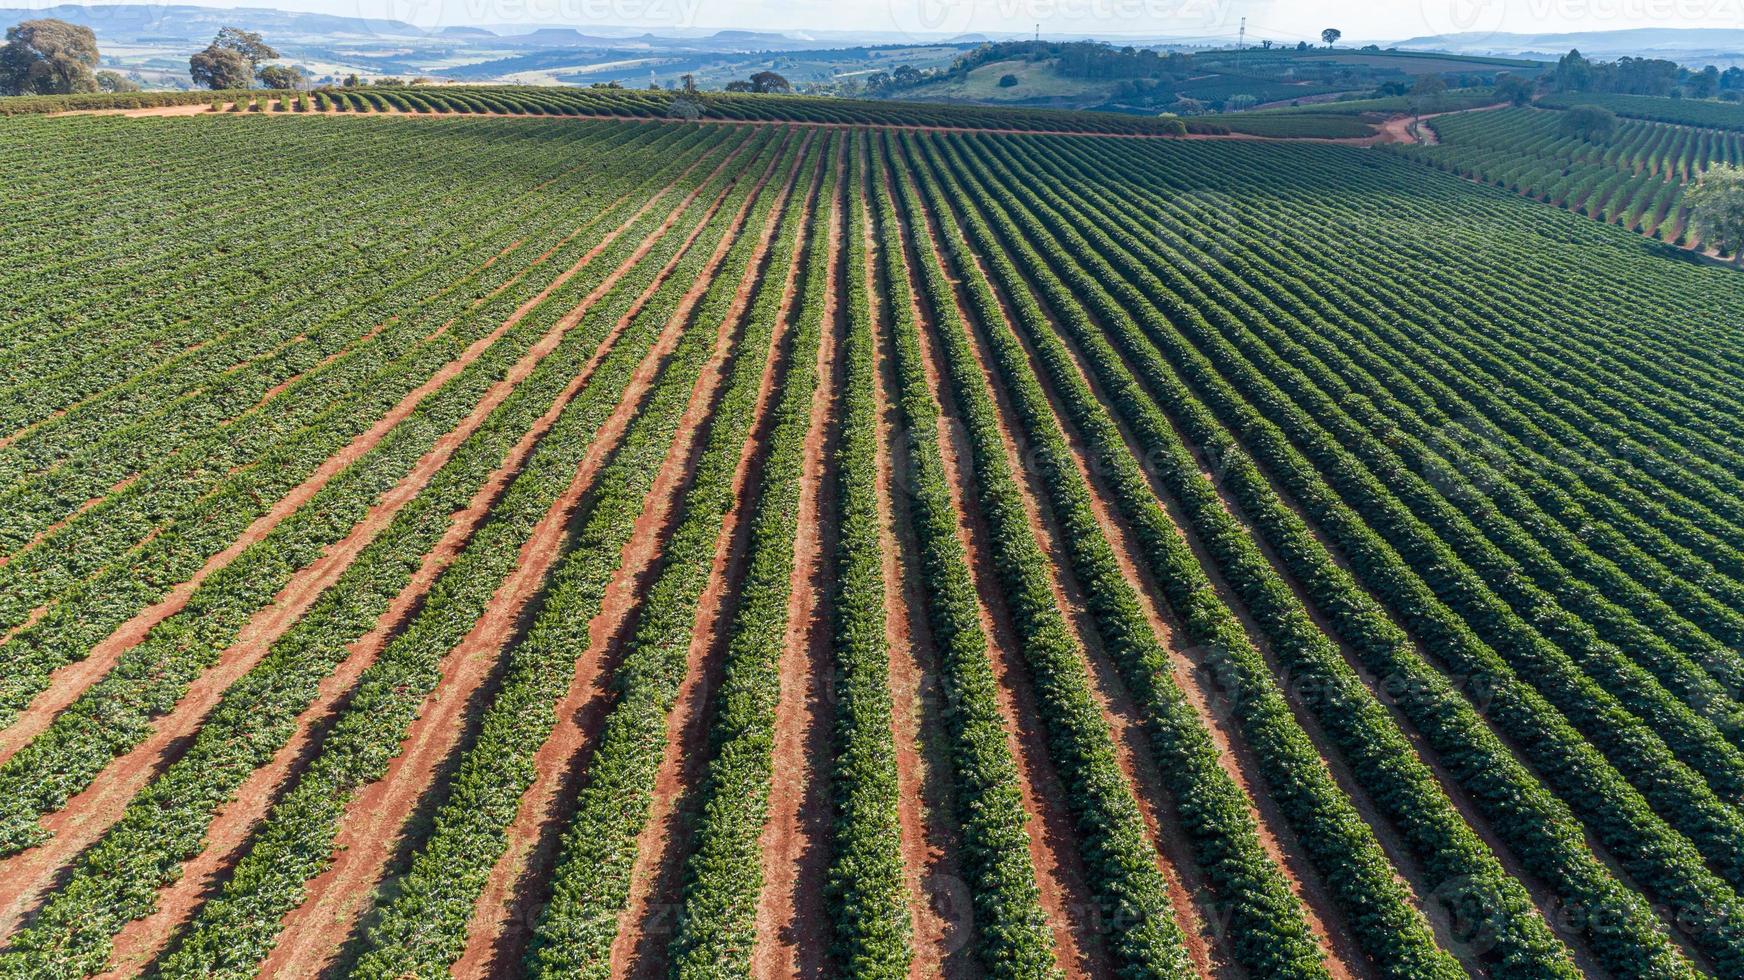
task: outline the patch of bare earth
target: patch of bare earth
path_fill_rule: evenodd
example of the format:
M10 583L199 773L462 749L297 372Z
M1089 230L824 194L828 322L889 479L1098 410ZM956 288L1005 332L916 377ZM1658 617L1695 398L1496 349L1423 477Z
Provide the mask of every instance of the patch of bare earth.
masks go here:
M717 403L738 331L755 285L754 271L737 285L734 298L718 329L713 359L705 369L680 422L678 438L648 496L653 505L641 515L623 552L620 568L590 626L590 651L579 659L570 687L557 709L557 726L535 756L535 775L507 832L508 846L491 871L470 919L465 948L453 971L457 977L504 977L512 975L520 963L568 814L586 772L584 756L597 738L610 697L606 684L618 661L635 606L650 584L660 548L667 537L678 494L693 469L708 417ZM734 227L742 230L747 212L772 175L779 158L774 158L735 218ZM772 229L783 208L777 205L748 268L759 269ZM696 282L679 306L681 317L700 299L710 279ZM710 265L715 270L737 235L725 235ZM782 203L788 199L798 172L797 160L780 192Z
M574 479L537 526L522 549L520 560L465 638L443 658L440 681L408 733L405 751L392 761L384 777L361 790L347 807L335 839L333 864L306 885L304 902L284 918L280 942L262 965L262 976L315 976L327 972L368 908L373 892L401 844L410 818L425 801L437 771L448 764L471 725L482 690L497 668L502 653L524 627L524 613L564 551L574 511L648 391L657 370L679 338L684 318L673 318L639 366L612 415L595 436ZM727 191L724 187L679 248L613 328L580 375L582 386L717 212ZM708 183L704 181L605 283L559 324L579 322L584 311L616 285L615 278L632 268ZM742 145L724 157L714 173L722 172L742 150Z

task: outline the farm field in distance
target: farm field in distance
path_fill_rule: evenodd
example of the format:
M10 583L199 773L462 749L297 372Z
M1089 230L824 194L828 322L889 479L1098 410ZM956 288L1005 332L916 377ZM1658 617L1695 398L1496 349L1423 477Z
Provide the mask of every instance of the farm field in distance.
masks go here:
M1737 134L1627 118L1604 148L1558 139L1543 110L1495 109L1434 118L1441 145L1161 136L1139 116L1073 135L1085 114L743 96L739 121L572 117L657 100L636 94L529 95L480 88L409 92L342 112L191 112L172 118L21 114L0 120L0 701L0 977L1539 978L1744 976L1744 286L1736 270L1633 232L1679 241L1681 182L1741 154Z

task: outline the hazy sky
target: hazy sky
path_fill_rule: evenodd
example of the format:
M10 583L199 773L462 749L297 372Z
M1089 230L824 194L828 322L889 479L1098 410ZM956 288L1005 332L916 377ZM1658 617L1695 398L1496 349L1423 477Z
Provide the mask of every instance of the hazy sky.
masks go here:
M519 23L709 28L900 31L912 34L975 31L1029 32L1038 22L1043 33L1093 34L1099 36L1177 34L1227 36L1232 42L1245 15L1249 39L1285 42L1317 38L1322 27L1341 28L1347 42L1400 39L1417 35L1455 32L1611 30L1634 27L1744 27L1744 0L179 0L207 6L259 6L400 19L426 26ZM47 6L62 0L25 0L31 6Z

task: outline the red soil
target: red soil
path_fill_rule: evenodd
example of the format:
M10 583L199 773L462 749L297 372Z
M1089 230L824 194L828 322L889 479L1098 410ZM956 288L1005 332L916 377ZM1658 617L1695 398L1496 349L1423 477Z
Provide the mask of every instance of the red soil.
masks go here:
M475 695L495 671L500 655L521 630L524 612L565 550L572 514L641 403L659 367L679 338L682 318L673 318L641 364L612 415L595 436L573 481L537 526L522 549L520 561L466 637L444 658L439 685L408 733L405 751L393 760L383 778L361 790L348 805L335 840L333 864L307 884L303 903L284 918L280 941L262 965L262 976L308 976L325 972L368 907L369 900L439 767L447 763L467 729ZM616 324L575 383L585 385L630 321L635 318L719 208L725 193L723 188L683 244ZM706 180L680 202L628 260L553 329L565 332L655 245L707 184ZM742 150L742 145L724 157L711 176L720 174Z
M470 919L466 947L453 972L458 977L510 976L518 968L536 913L535 903L555 858L565 820L586 770L582 755L596 741L608 704L607 680L616 667L633 610L651 583L653 567L667 534L679 491L689 477L708 417L715 406L740 323L755 286L754 273L739 283L733 300L717 331L714 355L700 378L678 427L678 437L649 493L650 506L640 517L623 550L619 569L591 625L589 652L579 659L569 690L557 709L557 726L534 758L536 773L507 832L508 847L491 872ZM681 302L674 319L688 319L738 233L725 235L710 261L710 275L694 284ZM779 159L773 158L735 217L733 227L742 232L749 209L773 175ZM782 206L777 204L749 268L757 269ZM786 202L798 171L797 163L787 176L780 200Z
M949 753L939 736L944 729L938 660L925 624L924 587L909 510L897 469L901 464L899 415L888 394L896 384L884 337L887 329L880 313L884 292L872 287L869 298L873 320L878 330L878 380L874 396L879 428L878 462L881 541L883 547L887 637L890 645L890 679L899 791L899 824L910 902L914 955L909 976L969 980L982 974L972 955L972 914L960 856L961 843L955 826L940 817L955 810ZM868 212L865 223L869 283L877 283L877 241Z
M332 457L246 529L235 542L208 560L192 578L171 590L164 599L142 611L92 649L85 658L54 671L49 685L12 725L0 731L0 765L47 725L57 714L111 669L122 654L142 639L158 623L184 608L190 596L210 575L229 564L238 554L270 533L284 519L302 507L334 477L374 447L427 396L460 373L498 339L608 247L675 185L670 185L652 198L537 294L519 306L501 325L477 340L397 403L394 408ZM618 274L646 254L656 239L701 189L689 193L660 228L645 241ZM547 342L571 328L580 315L576 311L547 333ZM592 304L606 287L602 285L584 303L582 309ZM677 179L681 181L702 161L698 160Z
M831 201L826 259L830 273L822 311L823 331L817 356L818 383L810 408L811 423L804 446L785 647L779 666L779 696L775 721L772 779L767 822L760 840L764 885L758 901L752 976L765 979L825 976L824 954L830 932L823 894L828 867L829 772L831 681L827 557L834 550L836 509L834 481L826 478L826 468L837 437L840 312L839 299L843 218L837 201ZM846 155L839 148L835 164L838 188L846 175Z
M668 946L676 927L671 912L678 904L690 791L703 776L711 694L719 685L725 641L722 625L728 601L742 582L748 550L749 527L747 505L766 449L771 407L783 369L783 335L790 327L803 241L799 242L785 272L775 334L758 394L752 432L748 435L734 477L734 501L717 539L709 585L701 596L684 678L668 722L667 748L656 779L648 821L639 836L628 898L610 954L611 976L647 980L663 976ZM814 173L805 200L806 214L815 198L818 178Z
M932 335L933 320L913 297L928 387L941 408L938 433L952 499L961 520L959 532L981 602L982 628L991 641L989 655L998 686L999 707L1009 733L1008 746L1018 766L1021 795L1032 820L1026 825L1042 906L1052 928L1059 963L1069 979L1109 975L1110 961L1090 914L1094 903L1086 869L1076 845L1076 830L1065 805L1065 787L1047 754L1040 716L1016 639L1016 629L1005 606L991 552L991 534L976 499L966 434L941 376L942 356ZM925 235L925 229L910 229L914 235ZM938 247L929 239L925 247Z

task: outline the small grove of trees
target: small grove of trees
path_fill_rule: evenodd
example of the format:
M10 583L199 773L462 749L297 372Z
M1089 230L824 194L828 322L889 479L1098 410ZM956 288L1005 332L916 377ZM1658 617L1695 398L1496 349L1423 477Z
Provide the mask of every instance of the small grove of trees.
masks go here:
M90 28L46 18L24 21L5 31L6 43L0 47L0 95L45 95L97 92L100 82L92 71L100 60L95 35Z
M1507 101L1517 106L1524 105L1532 101L1535 86L1533 82L1523 77L1506 73L1497 76L1494 85L1495 96L1500 100Z
M1603 92L1659 96L1669 96L1677 86L1682 69L1677 63L1662 59L1623 57L1614 62L1590 61L1576 49L1563 56L1551 74L1552 83L1560 92Z
M1685 192L1684 203L1691 208L1691 220L1702 242L1733 255L1735 263L1744 266L1744 169L1736 166L1716 166L1707 171Z
M760 71L743 80L732 80L724 86L726 92L745 93L791 94L793 90L791 83L783 76L773 71Z
M1589 105L1579 105L1565 111L1559 123L1559 127L1563 134L1589 142L1596 142L1606 139L1614 132L1616 125L1616 117L1614 113L1602 107Z
M280 58L280 53L266 44L260 34L232 27L222 27L210 45L190 58L190 74L196 84L216 90L252 87L263 62ZM285 76L275 73L272 77L277 81L286 81ZM290 85L274 85L268 87L294 87Z
M1020 83L1018 78L1015 74L1007 73L1002 75L998 81L998 86L1002 88L1009 88L1017 86Z

